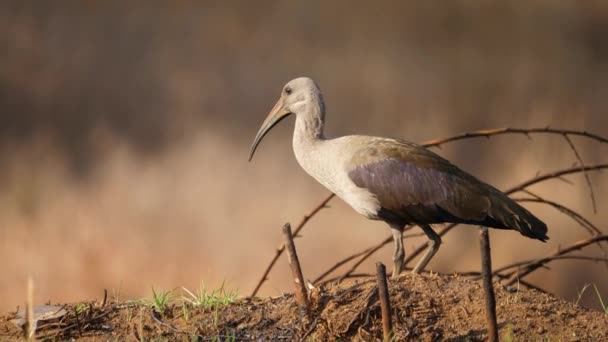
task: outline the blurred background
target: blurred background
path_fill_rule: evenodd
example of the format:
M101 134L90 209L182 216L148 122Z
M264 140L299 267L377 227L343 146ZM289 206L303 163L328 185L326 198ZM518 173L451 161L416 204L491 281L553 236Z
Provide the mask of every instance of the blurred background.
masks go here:
M291 152L292 117L277 127L263 141L252 163L247 162L248 149L257 130L287 81L303 74L316 80L324 92L328 109L326 134L332 136L356 133L387 136L421 142L467 131L498 127L550 127L586 130L608 136L608 3L600 1L543 1L489 3L482 1L420 2L318 1L298 2L268 1L214 2L3 1L0 5L0 218L0 312L11 310L24 302L27 275L33 275L38 301L63 302L102 298L103 289L120 293L122 299L150 297L152 288L197 287L203 280L210 288L225 284L248 296L282 239L280 228L285 221L296 223L328 193L300 169ZM563 138L547 136L503 136L452 143L437 151L467 171L503 189L544 172L571 166L576 160ZM385 224L362 218L338 199L308 224L297 243L303 270L311 280L339 259L376 243L390 234ZM588 235L572 221L550 208L532 204L527 207L549 224L551 240L545 245L508 231L492 231L494 267L516 260L540 257ZM528 279L570 301L586 283L596 283L606 299L608 295L608 270L605 265L573 261L557 261ZM553 180L531 189L574 208L608 231L608 174L590 174L598 200L598 212L594 215L583 175L570 176L574 186ZM442 272L479 270L477 229L463 226L449 234L430 268ZM281 258L260 294L273 296L292 291L287 262ZM573 137L586 163L607 162L608 147ZM361 271L372 272L375 260L390 264L391 246L363 265ZM597 296L588 290L581 303L598 308ZM408 239L406 253L424 240ZM597 247L590 247L588 253L601 254Z

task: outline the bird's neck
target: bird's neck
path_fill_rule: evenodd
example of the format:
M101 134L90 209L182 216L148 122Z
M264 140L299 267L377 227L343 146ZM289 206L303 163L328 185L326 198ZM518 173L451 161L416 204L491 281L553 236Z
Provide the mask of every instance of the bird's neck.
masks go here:
M325 140L324 133L324 112L321 105L310 103L304 112L296 114L296 118L294 134L294 145L298 144L301 145L308 145L320 141Z
M295 128L293 136L293 148L296 159L302 168L310 175L326 187L330 188L331 184L330 179L327 178L328 168L331 164L327 162L327 150L326 148L328 140L325 139L323 131L324 126L323 113L318 107L316 111L302 112L297 112L296 117Z
M323 130L324 127L323 112L321 108L317 107L306 111L296 113L295 127L293 137L293 148L295 156L298 162L304 170L315 178L317 178L317 174L321 169L319 153L322 149L321 147L325 141Z

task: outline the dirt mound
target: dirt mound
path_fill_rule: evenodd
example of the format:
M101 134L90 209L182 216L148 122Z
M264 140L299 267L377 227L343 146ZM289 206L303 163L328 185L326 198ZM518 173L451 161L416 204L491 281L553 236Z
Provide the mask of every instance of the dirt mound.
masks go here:
M66 305L67 314L57 321L41 322L37 334L39 338L98 340L116 339L121 340L148 340L154 337L161 337L165 340L289 340L377 340L382 338L381 318L375 279L342 282L313 290L311 294L313 312L310 318L302 316L292 295L270 298L243 299L227 305L211 307L195 306L175 300L160 314L144 304L132 302L102 304L91 302ZM486 339L484 300L480 283L458 277L435 275L412 276L408 274L389 282L389 287L396 340L415 340L480 341ZM608 315L581 307L538 291L507 288L495 283L501 340L608 341ZM16 314L0 317L0 340L20 339L22 330L10 321Z

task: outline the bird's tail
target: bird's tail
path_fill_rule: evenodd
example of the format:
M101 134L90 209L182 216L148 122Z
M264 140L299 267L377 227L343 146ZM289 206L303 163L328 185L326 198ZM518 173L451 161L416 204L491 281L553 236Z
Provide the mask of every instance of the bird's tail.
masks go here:
M515 229L525 236L543 241L543 242L549 239L547 235L547 228L546 224L506 195L497 190L492 192L491 201L491 207L489 214L493 219L501 223L507 228Z

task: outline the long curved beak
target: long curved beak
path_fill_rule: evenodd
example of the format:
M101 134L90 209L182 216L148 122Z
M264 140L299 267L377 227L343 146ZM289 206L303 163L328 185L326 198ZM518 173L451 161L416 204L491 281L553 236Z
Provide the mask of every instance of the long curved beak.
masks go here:
M258 145L267 133L277 124L283 119L292 113L283 107L283 102L281 97L277 102L264 121L262 125L257 133L250 150L249 161L251 161L256 149Z

